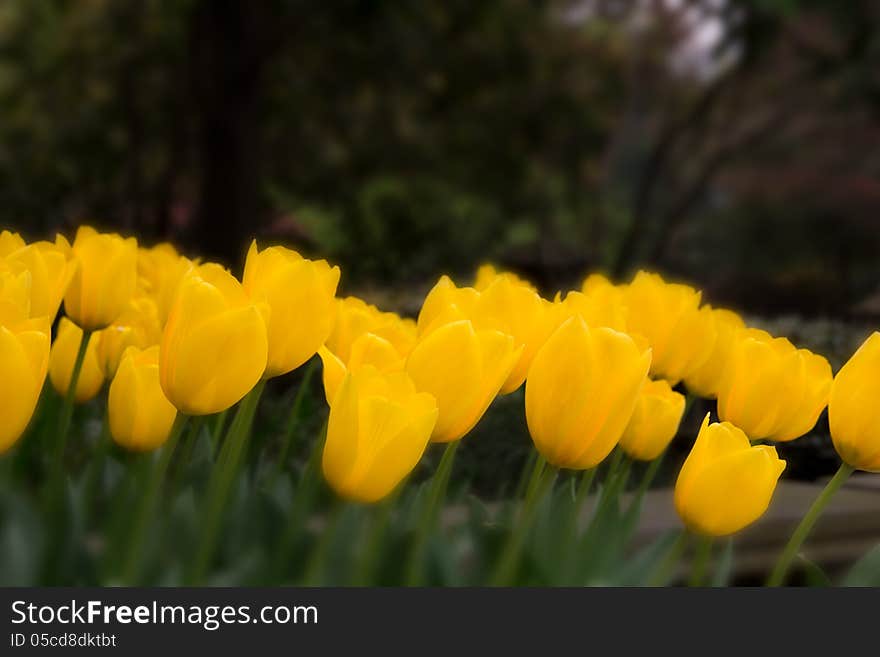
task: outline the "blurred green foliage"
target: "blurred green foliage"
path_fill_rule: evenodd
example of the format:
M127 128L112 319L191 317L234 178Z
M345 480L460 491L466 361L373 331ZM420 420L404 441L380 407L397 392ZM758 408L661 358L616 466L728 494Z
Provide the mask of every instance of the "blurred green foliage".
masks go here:
M705 286L713 300L757 311L847 312L875 291L880 177L875 151L880 144L879 9L874 2L710 0L676 3L563 0L416 1L198 0L5 0L0 6L0 196L7 225L38 235L88 219L139 234L146 240L173 239L193 252L237 265L250 238L284 242L343 264L346 284L379 283L423 287L441 271L462 275L487 258L522 271L548 291L575 283L587 269L605 269L622 276L640 265L662 268Z

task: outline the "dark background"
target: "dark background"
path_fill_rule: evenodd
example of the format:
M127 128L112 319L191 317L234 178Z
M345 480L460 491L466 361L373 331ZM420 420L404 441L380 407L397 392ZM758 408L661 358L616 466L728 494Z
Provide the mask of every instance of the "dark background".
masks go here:
M284 243L342 264L344 290L412 290L416 299L442 270L465 277L486 258L528 274L547 291L576 284L589 268L624 276L639 266L652 266L703 285L710 300L762 315L873 317L877 314L880 178L880 3L864 0L654 0L318 1L146 0L4 0L0 5L0 202L7 225L36 237L86 221L136 234L146 243L170 238L191 252L239 266L250 237Z

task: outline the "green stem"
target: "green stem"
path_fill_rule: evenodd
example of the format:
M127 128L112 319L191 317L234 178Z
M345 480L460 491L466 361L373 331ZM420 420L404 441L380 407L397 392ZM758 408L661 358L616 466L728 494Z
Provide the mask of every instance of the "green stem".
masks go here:
M361 556L357 565L354 581L355 586L367 586L371 583L373 575L380 558L383 541L391 516L391 512L397 497L397 493L393 492L389 497L381 501L373 508L369 532L363 545Z
M512 530L501 552L494 572L490 580L493 586L503 586L510 585L516 573L524 546L528 535L534 522L539 503L552 488L559 471L555 467L544 468L545 462L544 458L539 458L533 471L532 481L537 481L536 486L531 486L523 505L517 524Z
M217 414L213 428L211 432L211 436L212 456L216 456L218 453L221 437L229 412L228 408Z
M672 546L666 556L648 579L648 586L664 586L669 582L673 574L673 571L677 563L681 558L687 542L688 534L682 530Z
M87 503L85 507L87 511L95 510L95 503L102 486L106 456L110 445L111 439L109 425L109 416L106 410L103 417L101 433L99 437L96 451L93 459L88 471L86 483L86 495Z
M200 432L206 421L206 416L196 416L191 423L179 457L176 462L170 484L170 490L169 497L173 498L180 487L181 482L184 478L186 469L191 461L192 457Z
M301 382L295 395L283 436L280 451L277 459L276 466L269 480L269 488L284 469L290 451L294 443L294 434L299 421L301 410L310 389L310 381L316 369L316 360L312 359L306 366Z
M641 499L645 494L656 477L665 456L665 452L662 453L650 463L643 476L637 492L637 499Z
M231 487L235 480L251 431L252 424L261 395L265 386L265 380L261 380L244 398L240 403L211 476L208 487L206 511L204 516L205 522L198 545L188 581L192 584L200 584L214 555L218 536Z
M559 571L565 581L570 581L575 569L577 553L579 543L578 539L580 532L580 519L582 510L590 491L598 469L594 467L582 473L575 497L568 517L563 530L559 535L563 554L562 567Z
M329 511L319 539L316 543L308 559L303 580L303 586L317 586L323 584L323 582L327 559L337 535L342 518L348 506L337 499Z
M67 438L72 420L75 403L75 394L90 340L92 335L92 331L84 330L82 335L66 392L59 421L54 460L54 474L53 479L61 479L63 475L63 463L67 442Z
M617 473L620 467L623 457L623 451L621 447L616 447L609 461L608 469L605 478L607 482L610 482Z
M522 500L525 502L533 498L539 488L543 473L546 468L547 464L546 460L543 456L539 454L537 460L534 462L530 476L525 490L525 494Z
M177 414L169 436L152 468L147 486L141 498L141 502L135 515L135 523L128 542L128 548L123 570L123 581L129 585L136 585L144 552L146 536L152 520L170 462L189 416Z
M854 468L843 462L839 469L816 499L790 538L766 583L770 587L777 587L783 584L791 564L823 511L833 496L854 471Z
M425 506L423 507L407 564L405 582L407 586L420 586L424 573L424 562L430 537L435 527L446 493L454 459L460 440L448 443L431 483Z
M572 511L568 520L567 526L567 530L563 535L567 541L570 539L570 545L574 545L578 527L578 522L582 508L590 492L596 473L596 468L592 468L582 473L576 496L572 506Z
M266 583L276 583L285 580L287 572L285 568L290 552L303 530L307 519L308 514L318 490L320 479L318 475L321 467L321 460L326 439L327 425L326 420L316 441L295 491L288 515L272 561L270 569L266 576Z
M699 587L703 586L709 563L711 557L712 543L712 538L705 536L698 536L696 539L695 551L691 568L691 573L688 585L691 587Z

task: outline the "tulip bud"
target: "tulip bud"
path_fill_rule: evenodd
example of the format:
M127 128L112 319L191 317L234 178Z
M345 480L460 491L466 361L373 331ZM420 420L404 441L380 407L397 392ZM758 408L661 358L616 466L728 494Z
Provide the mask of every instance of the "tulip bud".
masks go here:
M672 390L671 386L664 380L652 381L648 380L640 393L631 418L620 440L621 447L631 458L644 461L651 461L659 457L676 435L685 409L685 399L683 395Z
M476 328L494 330L510 335L514 341L514 347L521 350L520 356L500 390L500 394L508 394L519 388L524 382L532 360L551 332L547 320L547 303L531 287L519 282L513 276L500 274L481 292L472 316Z
M126 349L131 346L143 349L159 344L162 334L157 306L154 300L148 297L143 296L132 299L120 317L110 326L96 333L92 339L96 341L96 353L99 363L106 378L113 379Z
M538 352L532 364L526 384L525 402L528 427L537 450L554 466L575 469L589 469L600 463L618 443L631 417L640 392L646 380L651 360L650 350L641 351L629 335L606 328L590 328L580 316L569 319L558 328Z
M384 338L371 333L364 333L353 342L349 359L346 364L325 347L321 347L319 352L323 365L323 381L327 403L332 403L347 372L355 373L365 366L373 367L382 374L387 374L403 371L405 366L405 356L397 351L393 344Z
M5 261L0 260L0 323L7 326L18 325L31 317L31 302L32 276L27 270L13 271L6 265Z
M125 239L116 234L102 234L89 227L79 227L72 249L76 267L64 298L65 312L80 328L91 331L107 327L121 315L135 291L137 275L137 241L133 238Z
M481 294L475 289L468 287L457 287L453 281L447 276L443 275L425 297L418 317L417 324L418 336L423 336L442 325L462 320L472 319Z
M436 402L431 395L417 392L411 380L402 372L384 376L369 365L357 372L346 374L331 406L322 464L323 472L328 482L339 495L361 502L372 503L388 495L415 467L424 453L438 415Z
M138 451L149 451L158 448L168 439L176 417L176 409L167 399L162 391L159 379L159 345L154 345L144 350L134 347L127 348L123 356L116 375L110 386L108 401L108 411L111 436L120 445L128 449Z
M832 441L842 460L853 468L873 472L880 472L880 410L876 404L880 396L880 333L874 332L861 346L837 374L832 385L828 407L828 415Z
M53 386L62 397L66 396L77 356L83 336L83 330L64 316L59 323L56 339L52 344L49 362L49 375ZM84 403L97 395L104 383L104 375L97 358L97 340L91 339L87 347L85 356L77 383L74 399L76 403Z
M789 441L801 436L812 429L827 402L832 382L832 371L826 359L807 350L795 348L787 339L773 337L762 330L748 329L739 333L731 352L726 369L719 386L718 399L718 413L721 420L730 422L741 428L752 440L767 439L778 441Z
M431 439L435 442L450 442L463 437L477 423L500 390L521 355L522 347L516 349L512 336L493 330L477 330L469 320L461 320L443 325L420 338L407 359L406 369L419 391L431 393L437 401L439 415Z
M49 317L50 321L57 315L62 299L73 275L75 264L71 259L72 255L70 245L63 236L57 235L55 243L43 241L23 246L5 255L6 262L14 270L26 270L31 274L30 313L31 317Z
M709 417L707 413L692 450L681 469L676 483L674 496L676 508L685 525L692 531L709 536L725 536L741 530L759 518L767 509L779 478L785 467L785 461L779 459L773 446L751 446L749 439L741 429L727 422L709 424Z
M480 266L477 271L475 276L474 289L481 292L488 288L490 284L500 277L504 277L509 279L517 285L525 286L534 291L537 292L536 288L528 281L510 272L500 272L492 265L487 263Z
M507 394L519 388L524 381L534 355L552 331L551 318L548 312L548 303L538 295L532 287L511 274L498 274L493 271L491 280L483 280L484 287L480 292L473 288L457 287L447 276L443 276L427 296L419 315L418 323L419 335L424 336L443 325L462 320L471 320L475 329L496 331L512 336L515 348L522 350L520 356L501 389L500 394Z
M568 319L575 316L580 316L588 326L595 328L606 327L622 332L626 332L625 309L623 305L622 292L617 288L594 288L588 293L573 291L568 292L563 300L558 294L554 301L555 319L554 330Z
M330 351L344 362L349 361L352 345L355 340L365 333L372 333L385 339L392 343L397 351L404 355L408 354L416 340L416 327L411 319L403 319L394 312L384 312L356 297L347 297L337 301L337 312L335 324L325 344Z
M164 327L176 297L180 284L184 277L195 265L193 261L179 254L173 245L166 243L162 243L148 249L139 249L138 254L137 267L139 283L143 288L143 292L154 300L156 304L160 325Z
M653 377L666 379L674 385L702 366L711 354L716 337L709 308L700 309L701 292L685 285L668 284L658 275L641 271L637 274L626 290L626 300L628 332L643 336L652 348L653 356L651 371Z
M26 242L18 233L14 233L8 230L0 231L0 257L6 257L15 252L26 247Z
M685 385L692 394L709 399L716 398L722 377L726 371L730 355L740 330L744 329L745 325L741 317L732 311L721 309L711 309L711 318L715 325L716 339L709 357L702 365L691 372L685 378Z
M0 397L3 401L3 419L0 423L0 453L9 449L19 438L25 430L33 414L42 390L48 366L50 345L50 328L48 317L37 319L27 319L13 324L0 323Z
M223 411L241 400L261 378L266 368L268 346L264 316L269 307L252 302L236 279L219 265L210 263L193 268L182 281L163 333L159 357L160 379L164 393L180 412L190 415L206 415Z
M282 375L300 366L315 354L331 333L336 314L335 296L340 274L339 267L332 267L324 260L313 261L302 258L297 252L281 247L271 247L259 252L254 240L248 253L243 279L243 288L253 300L267 303L271 310L267 327L268 343L268 360L266 378Z

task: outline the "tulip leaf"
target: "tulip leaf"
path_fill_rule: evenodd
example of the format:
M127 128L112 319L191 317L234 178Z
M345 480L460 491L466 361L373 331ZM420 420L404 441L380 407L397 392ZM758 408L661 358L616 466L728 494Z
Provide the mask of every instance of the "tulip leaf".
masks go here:
M674 570L669 563L676 548L681 542L681 530L670 530L663 533L656 539L633 556L611 579L610 584L621 586L645 586L666 585Z
M852 587L869 587L880 586L880 544L878 544L859 560L855 564L846 575L841 583L843 586Z
M832 586L831 580L825 572L814 562L803 555L799 555L798 560L804 572L805 582L808 587L815 587L822 588Z

